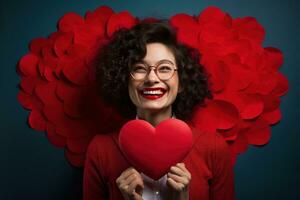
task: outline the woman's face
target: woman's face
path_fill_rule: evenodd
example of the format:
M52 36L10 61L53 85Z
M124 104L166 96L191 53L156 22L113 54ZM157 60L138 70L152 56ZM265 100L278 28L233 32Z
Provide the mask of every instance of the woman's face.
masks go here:
M155 67L149 67L152 69L146 77L142 80L137 80L130 76L129 81L129 95L133 103L139 110L144 111L158 111L162 109L172 108L171 107L176 98L178 92L179 84L179 80L177 71L175 71L173 75L170 79L166 80L161 80L154 71ZM175 58L173 53L168 47L161 43L150 43L146 45L147 53L146 55L140 63L135 64L135 66L139 67L139 65L144 66L172 66L177 69Z

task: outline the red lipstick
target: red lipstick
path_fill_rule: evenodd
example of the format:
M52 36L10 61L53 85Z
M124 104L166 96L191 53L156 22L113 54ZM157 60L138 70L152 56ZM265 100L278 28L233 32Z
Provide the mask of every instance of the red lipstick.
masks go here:
M166 93L166 89L162 88L144 88L144 89L140 91L141 96L149 100L155 100L160 98Z

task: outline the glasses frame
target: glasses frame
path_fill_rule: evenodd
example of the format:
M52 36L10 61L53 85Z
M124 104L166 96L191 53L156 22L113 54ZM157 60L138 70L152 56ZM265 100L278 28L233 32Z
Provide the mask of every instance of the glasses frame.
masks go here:
M130 69L130 74L133 79L135 80L142 81L140 80L145 80L145 79L150 73L152 69L152 67L156 75L160 80L165 81L171 79L174 75L177 70L178 72L178 70L174 65L173 63L172 65L174 68L173 74L167 79L161 79L157 73L158 67L159 65L164 64L166 63L163 63L159 62L155 65L149 65L146 63L139 63L145 65L147 69L148 69L146 75L145 73L145 77L140 79L136 79L132 73ZM169 64L171 64L170 62Z

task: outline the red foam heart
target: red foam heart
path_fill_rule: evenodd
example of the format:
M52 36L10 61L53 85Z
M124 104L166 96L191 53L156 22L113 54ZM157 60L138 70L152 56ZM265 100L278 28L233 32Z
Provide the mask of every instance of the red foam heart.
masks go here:
M192 140L193 142L192 132L188 125L183 121L176 119L169 119L162 122L154 128L148 121L140 120L132 120L125 124L122 128L119 135L119 142L122 150L130 163L145 174L153 179L157 180L169 171L170 167L183 160L192 147Z

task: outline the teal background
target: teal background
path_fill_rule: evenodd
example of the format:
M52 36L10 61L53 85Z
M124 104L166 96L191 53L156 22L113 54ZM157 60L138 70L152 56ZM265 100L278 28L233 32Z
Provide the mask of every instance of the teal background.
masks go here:
M197 0L150 1L92 0L50 0L39 1L35 0L20 1L16 0L0 0L0 56L1 60L0 81L0 132L1 136L0 143L0 199L62 200L67 199L78 200L82 198L82 170L71 167L64 157L63 150L56 148L50 144L43 133L31 130L26 123L28 112L19 105L16 98L19 79L15 71L16 64L21 56L27 53L29 40L39 37L45 37L56 30L56 24L58 20L64 13L73 11L83 15L86 11L95 9L101 5L108 5L116 11L128 10L134 15L140 17L154 16L160 18L167 18L177 13L182 12L190 14L197 14L207 6L214 5L229 13L234 17L253 16L265 27L266 35L264 46L273 46L282 50L286 59L281 70L289 79L290 89L288 94L282 98L281 108L283 117L282 121L272 128L272 137L270 143L262 148L251 147L248 151L238 158L235 168L235 177L236 199L241 200L254 199L258 200L295 199L300 199L299 184L300 175L299 148L300 132L298 124L300 111L298 101L300 97L299 64L299 38L300 2L295 0L277 0L271 1L251 0Z

